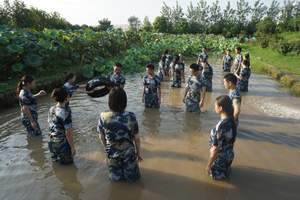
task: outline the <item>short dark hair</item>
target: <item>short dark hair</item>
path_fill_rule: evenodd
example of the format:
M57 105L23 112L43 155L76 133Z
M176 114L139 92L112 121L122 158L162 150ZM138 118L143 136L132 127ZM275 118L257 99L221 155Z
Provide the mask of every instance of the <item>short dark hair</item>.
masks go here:
M226 81L230 82L235 85L237 84L237 78L233 73L229 73L225 75L224 78Z
M154 65L150 63L151 64L148 64L147 63L146 68L154 70L155 66Z
M114 112L124 112L127 106L127 95L123 88L119 87L116 87L112 88L109 94L109 97L108 102L110 110Z
M190 68L196 71L199 71L200 67L198 64L194 63L190 65Z
M65 78L66 83L67 82L75 76L77 76L73 73L68 73Z
M118 62L117 62L113 65L119 68L122 68L122 64Z
M69 96L67 91L63 88L56 88L52 91L51 98L53 98L56 102L60 102L60 103L64 102L67 98Z
M238 46L237 48L236 46L236 51L237 49L240 53L242 50L242 48Z

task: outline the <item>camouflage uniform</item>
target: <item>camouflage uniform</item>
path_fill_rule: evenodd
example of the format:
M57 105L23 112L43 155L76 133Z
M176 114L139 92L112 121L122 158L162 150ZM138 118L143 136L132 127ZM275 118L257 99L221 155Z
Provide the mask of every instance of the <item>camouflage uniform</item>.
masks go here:
M66 135L67 129L73 128L72 127L72 121L71 110L69 106L62 107L56 106L54 106L50 108L48 116L49 130L50 131L49 136L50 137L49 146L50 151L52 154L52 158L56 161L60 162L62 164L68 164L73 162L73 159L70 146L67 140Z
M120 181L124 180L130 182L134 182L140 178L140 173L138 164L137 155L134 142L134 136L139 133L139 129L138 124L134 113L128 112L119 113L109 112L101 113L97 129L99 133L104 135L106 139L106 147L107 161L109 172L109 176L112 181Z
M234 66L233 71L233 72L237 72L239 75L239 72L237 71L243 60L242 54L237 54L234 61L233 66Z
M229 118L225 118L227 119L221 119L218 123L215 128L211 130L210 138L209 147L215 146L217 147L218 155L211 168L211 177L215 180L220 180L228 177L230 172L231 165L233 161L234 157L233 145L235 140L236 134L236 130L235 125L233 119Z
M232 57L229 55L225 55L223 59L224 59L223 71L226 72L230 72L232 63Z
M199 103L200 103L201 95L202 90L205 85L204 84L201 74L200 74L196 77L196 81L191 75L188 79L186 87L187 93L185 102L186 106L186 110L189 112L200 112L200 108Z
M246 67L242 68L242 69L240 73L240 75L242 78L243 79L239 80L238 85L239 90L242 92L248 92L248 87L249 79L251 75L251 69L249 67Z
M184 65L183 63L180 63L176 64L173 68L173 80L172 87L175 87L180 88L181 86L182 79L182 75L184 72Z
M172 56L168 54L166 56L165 66L164 64L164 70L165 76L169 76L170 65L172 61Z
M125 77L121 75L113 74L112 76L111 74L110 81L116 85L114 86L120 86L124 87L126 82L126 81Z
M203 52L199 54L198 58L200 62L207 62L208 61L208 57L209 57L207 53L205 52Z
M164 65L165 65L163 61L161 61L159 62L158 71L158 75L161 81L163 81L164 75Z
M67 92L70 97L72 97L79 87L79 85L73 85L68 82L66 82L63 87Z
M144 95L145 93L144 100L146 109L147 108L159 108L160 106L158 95L158 90L160 87L160 80L158 76L156 75L152 78L149 77L149 75L146 75L143 80L144 90Z
M236 90L230 91L229 92L228 96L229 96L233 103L233 104L237 103L235 104L241 104L241 101L242 99L238 88L234 89ZM237 118L236 123L235 121L237 128L239 124L239 121Z
M212 85L213 73L213 69L210 64L209 66L208 64L208 67L203 69L202 72L202 78L206 87L206 88L208 92L212 92Z
M32 136L37 136L42 134L38 121L37 104L36 99L30 91L23 89L20 91L19 98L19 103L21 107L26 106L29 108L33 121L37 124L37 128L35 130L32 126L29 118L22 112L21 113L21 117L22 123L25 127L27 131L28 134Z

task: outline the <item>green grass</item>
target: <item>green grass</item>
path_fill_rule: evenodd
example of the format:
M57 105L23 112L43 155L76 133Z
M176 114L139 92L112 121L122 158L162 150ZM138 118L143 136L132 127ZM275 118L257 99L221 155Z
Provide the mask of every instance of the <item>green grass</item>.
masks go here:
M300 39L300 32L283 32L285 33L281 33L280 36L287 40L288 42L299 41Z
M275 50L270 48L261 48L260 46L253 44L248 44L248 46L244 46L244 49L250 53L252 70L257 73L265 73L280 82L281 85L289 89L290 93L296 96L300 96L300 56L293 54L289 54L285 56L281 54ZM299 33L285 33L284 36L289 40L298 39L295 37L300 37Z
M264 72L264 67L267 65L271 65L283 72L285 73L292 74L299 76L300 76L300 56L294 55L288 55L284 56L275 50L268 48L264 49L260 47L253 44L250 45L246 47L246 49L250 53L251 57L251 64L254 71L260 73Z

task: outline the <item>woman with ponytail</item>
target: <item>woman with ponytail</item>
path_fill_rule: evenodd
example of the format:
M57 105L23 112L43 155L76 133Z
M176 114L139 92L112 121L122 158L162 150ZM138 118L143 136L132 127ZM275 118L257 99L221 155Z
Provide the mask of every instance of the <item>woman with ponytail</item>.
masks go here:
M209 146L210 148L210 155L206 170L209 174L214 180L221 180L229 177L232 162L234 158L234 153L233 149L236 136L236 126L233 115L233 109L232 102L229 96L225 95L217 97L215 104L215 112L220 115L220 120L217 124L215 128L211 130Z
M19 99L19 103L21 107L21 112L22 122L30 136L36 136L41 135L41 132L40 127L38 122L37 103L36 98L42 96L46 95L46 91L42 90L38 93L34 95L33 96L32 91L35 87L35 81L33 77L31 76L25 75L27 76L23 76L18 84L17 89L17 95Z

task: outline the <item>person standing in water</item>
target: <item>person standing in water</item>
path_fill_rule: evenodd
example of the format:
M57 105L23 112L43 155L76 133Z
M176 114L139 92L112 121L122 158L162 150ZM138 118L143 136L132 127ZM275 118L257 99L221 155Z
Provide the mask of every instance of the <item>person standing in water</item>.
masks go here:
M179 62L181 67L182 75L182 82L185 82L185 64L182 54L179 54L180 59Z
M224 55L222 60L223 72L229 72L231 71L232 61L233 58L232 57L230 54L230 50L228 49L227 48L225 55Z
M201 64L203 68L202 73L202 78L206 86L207 93L208 92L212 92L212 88L213 82L212 84L213 74L213 70L212 66L207 62L209 61L202 61Z
M235 121L233 118L233 108L231 99L226 94L221 96L217 97L215 104L215 112L220 116L220 120L217 124L216 127L211 130L209 143L210 153L209 160L206 169L209 175L215 180L221 180L229 177L230 173L231 165L233 161L234 157L234 144L236 137L236 126Z
M200 108L204 105L204 101L206 92L206 88L204 83L202 79L201 73L199 73L199 69L200 67L198 64L194 63L190 65L190 70L191 74L188 79L187 82L184 95L183 102L186 106L186 110L189 112L201 112Z
M145 107L148 108L160 108L161 98L160 80L159 78L154 72L154 65L152 64L148 64L146 67L147 74L143 79L143 84L144 86L142 96L142 102L145 103Z
M164 77L164 72L166 61L166 57L167 56L163 55L160 60L160 61L158 65L158 73L157 73L161 81L163 81Z
M181 86L182 80L182 76L183 72L181 63L180 62L180 56L178 55L176 55L173 62L171 63L172 75L172 82L173 82L171 86L173 87L180 88Z
M37 109L38 111L37 102L36 98L46 95L46 92L43 90L39 91L37 94L33 95L32 92L36 85L35 81L33 77L29 75L24 75L26 76L23 76L18 84L16 92L19 100L19 104L21 108L21 117L22 123L26 129L29 136L36 136L41 135L41 131L40 126L38 122L38 114Z
M241 96L239 90L236 85L237 83L237 78L234 74L230 73L229 73L224 76L224 84L225 88L229 91L229 94L228 95L232 101L234 111L233 116L234 114L234 119L237 125L238 125L239 113L240 115L241 109Z
M109 98L108 103L110 110L109 112L101 112L99 120L97 130L100 138L105 148L107 156L107 163L109 172L109 176L112 181L124 181L133 182L137 181L141 177L138 162L143 160L142 159L140 147L140 140L138 123L136 117L134 113L125 111L127 104L127 96L124 90L120 87L112 88L109 94Z
M244 59L242 63L242 65L241 70L239 76L237 73L236 75L238 79L238 87L241 92L248 92L249 79L251 75L251 72L250 63L248 59Z
M198 57L197 64L201 65L202 62L204 62L208 61L209 55L208 57L207 49L208 48L204 47L203 46L202 51L199 55Z
M233 64L233 72L234 74L238 74L239 75L241 67L242 62L243 60L242 51L241 47L236 47L237 48L235 50L236 54Z
M113 67L113 73L110 77L110 81L116 86L118 86L124 88L126 81L125 77L121 74L122 64L120 63L115 63Z
M61 164L68 164L73 163L73 158L76 153L73 137L72 119L71 108L67 104L69 101L70 97L67 91L63 88L57 88L52 91L51 97L56 101L56 105L51 107L48 114L49 132L50 130L49 137L50 137L49 146L50 152L52 153L52 157L53 161L59 162Z

